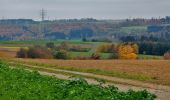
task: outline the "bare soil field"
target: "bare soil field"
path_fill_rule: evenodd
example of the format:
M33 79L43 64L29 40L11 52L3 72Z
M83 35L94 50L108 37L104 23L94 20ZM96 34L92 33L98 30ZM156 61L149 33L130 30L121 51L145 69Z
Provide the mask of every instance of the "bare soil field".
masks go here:
M4 47L0 46L0 57L5 58L12 58L16 57L16 53L19 49L20 48L16 48L10 47L12 48L6 47Z
M90 69L103 70L107 72L107 71L109 72L113 71L131 74L132 75L145 75L152 78L152 80L145 80L146 82L150 82L165 85L170 85L170 61L166 60L63 60L37 59L16 59L19 61L29 62L34 63L43 64L47 64L51 66L56 66L57 69L57 66L64 67L66 66L72 68L76 68L81 70L82 69Z

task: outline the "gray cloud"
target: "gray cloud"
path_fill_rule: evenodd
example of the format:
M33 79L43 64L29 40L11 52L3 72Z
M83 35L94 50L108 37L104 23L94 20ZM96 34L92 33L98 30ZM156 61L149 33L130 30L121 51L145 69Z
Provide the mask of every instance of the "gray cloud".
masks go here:
M148 17L146 18L164 16L169 15L170 7L170 0L0 0L0 17L11 18L28 18L39 19L39 13L42 8L46 9L49 18L54 19L75 18L82 18L91 17L99 19L119 19L133 17Z

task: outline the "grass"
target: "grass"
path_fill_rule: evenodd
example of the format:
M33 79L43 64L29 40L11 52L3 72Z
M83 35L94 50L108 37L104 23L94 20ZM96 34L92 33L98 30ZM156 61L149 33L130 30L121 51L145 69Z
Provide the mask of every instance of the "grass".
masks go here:
M69 52L72 58L73 56L73 58L80 57L89 57L94 53L92 52ZM105 59L109 58L110 54L111 53L100 53L101 57L101 59Z
M110 99L119 100L135 100L133 99L140 100L154 100L156 96L150 93L145 90L136 92L132 90L130 90L126 92L120 92L116 87L112 86L104 87L100 85L96 85L92 84L92 85L88 84L85 80L81 79L73 80L63 80L57 79L53 77L45 76L41 75L37 72L36 71L32 72L21 69L10 69L8 65L1 62L0 63L0 98L3 100L97 100L112 100Z
M96 44L105 43L103 42L84 42L80 40L37 40L39 41L35 40L25 40L21 41L11 40L9 41L0 41L0 44L5 45L10 45L8 44L15 45L19 45L17 44L24 45L22 44L28 45L29 44L30 45L31 44L33 45L42 44L40 45L45 44L49 42L52 42L56 44L59 44L65 41L69 42L71 44Z
M140 54L138 56L139 59L163 59L163 57L161 56L148 55L144 55Z

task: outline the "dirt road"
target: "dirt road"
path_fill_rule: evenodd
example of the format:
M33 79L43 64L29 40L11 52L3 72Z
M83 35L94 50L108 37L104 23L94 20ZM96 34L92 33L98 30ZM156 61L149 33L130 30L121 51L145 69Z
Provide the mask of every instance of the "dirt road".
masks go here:
M69 78L73 75L77 75L81 76L85 79L86 79L88 83L95 84L99 84L99 82L95 79L101 79L106 80L106 84L104 85L113 85L117 87L122 91L126 91L130 89L137 90L141 90L145 89L152 93L156 94L159 97L155 100L169 100L170 96L170 86L166 86L154 84L141 82L142 81L137 81L126 79L119 78L107 76L99 75L88 73L79 72L73 71L64 70L51 68L45 68L43 67L30 65L26 64L21 64L28 67L25 69L29 69L29 70L33 68L35 69L39 69L38 72L43 75L55 76L56 77L60 79L71 79ZM61 74L64 73L66 74Z

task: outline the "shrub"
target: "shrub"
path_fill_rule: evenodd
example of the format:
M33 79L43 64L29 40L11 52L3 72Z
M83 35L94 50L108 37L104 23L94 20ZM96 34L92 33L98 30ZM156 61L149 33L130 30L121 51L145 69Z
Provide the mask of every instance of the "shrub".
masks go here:
M108 59L118 59L119 58L118 53L111 53Z
M28 56L28 50L24 48L20 48L20 50L18 51L16 56L19 58L27 58Z
M48 48L52 48L50 49L55 48L55 46L53 42L48 42L50 43L46 43L46 47Z
M91 59L97 60L100 59L101 56L97 53L93 53L90 58Z
M170 51L169 51L164 54L164 59L170 59Z
M58 47L57 46L58 50L69 50L70 46L68 42L62 42Z
M37 45L38 46L29 47L28 52L28 58L53 58L52 52L45 47Z
M58 50L60 51L56 51L53 53L54 57L54 58L59 59L69 59L70 57L67 51L65 50Z

